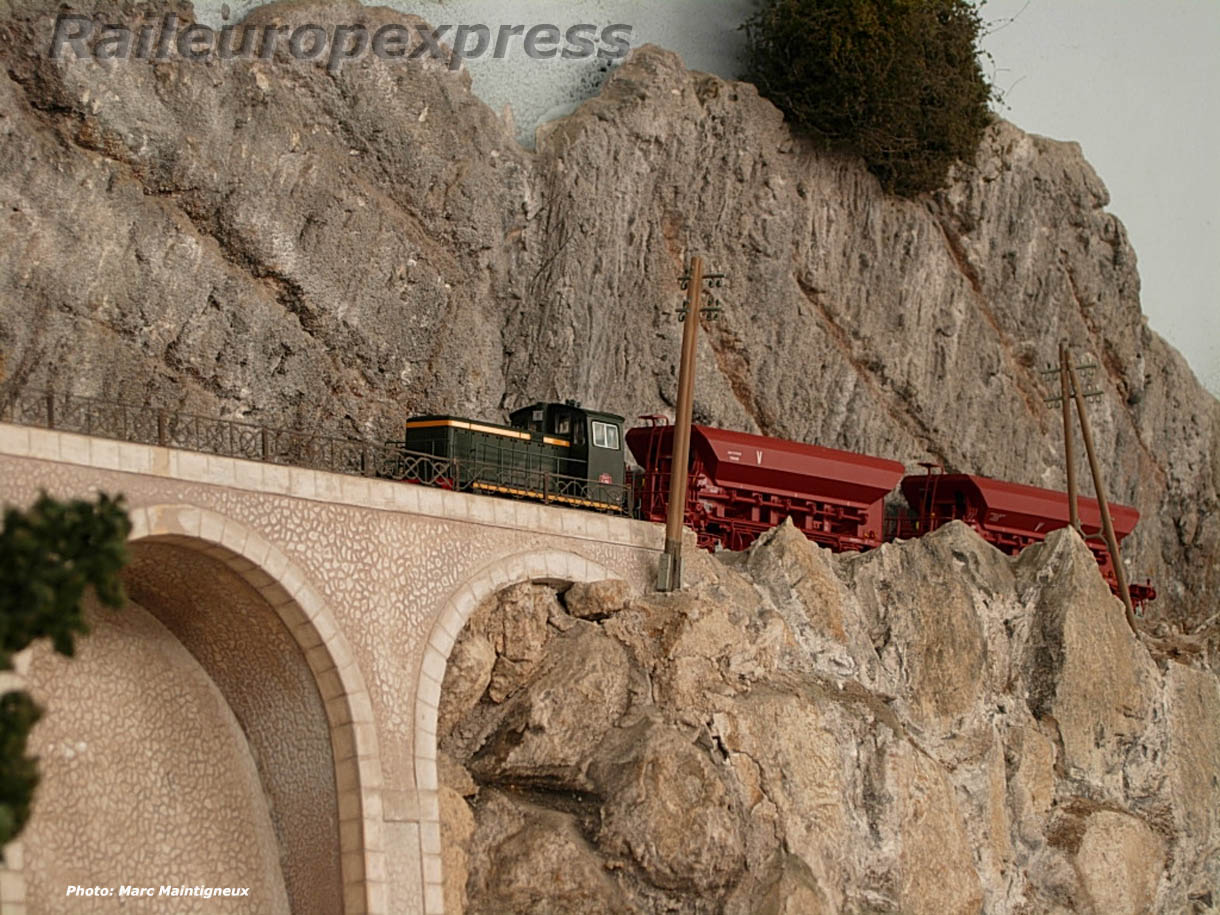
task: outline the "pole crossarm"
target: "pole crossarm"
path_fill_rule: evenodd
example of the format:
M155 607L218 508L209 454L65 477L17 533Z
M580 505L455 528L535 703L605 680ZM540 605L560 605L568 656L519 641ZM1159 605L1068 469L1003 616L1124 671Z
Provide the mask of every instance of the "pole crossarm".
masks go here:
M1063 357L1062 352L1066 348L1066 344L1061 344L1061 358L1058 367L1049 367L1040 373L1045 379L1056 375L1062 379L1068 376L1068 364L1071 356ZM1065 385L1059 394L1053 394L1044 398L1045 402L1049 405L1058 405L1066 399L1071 400L1074 396ZM1089 384L1093 384L1093 375L1100 367L1095 363L1076 365L1073 370L1084 375ZM1096 400L1104 397L1104 392L1096 387L1082 392L1082 396L1087 400Z

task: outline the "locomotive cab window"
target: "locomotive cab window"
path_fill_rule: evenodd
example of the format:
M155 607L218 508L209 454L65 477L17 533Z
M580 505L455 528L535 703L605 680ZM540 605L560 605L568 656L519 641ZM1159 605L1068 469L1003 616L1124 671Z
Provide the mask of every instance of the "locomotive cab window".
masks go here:
M594 446L618 451L620 447L618 427L612 424L598 421L592 421L592 437Z

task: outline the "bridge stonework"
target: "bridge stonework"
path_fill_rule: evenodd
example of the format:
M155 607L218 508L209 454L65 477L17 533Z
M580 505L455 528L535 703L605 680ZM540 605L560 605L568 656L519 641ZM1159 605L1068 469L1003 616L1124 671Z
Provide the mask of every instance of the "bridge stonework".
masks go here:
M47 714L34 731L31 750L42 758L43 783L24 836L6 850L7 870L0 868L0 907L6 912L119 911L117 898L66 898L67 884L110 887L145 881L191 885L232 886L235 867L255 886L245 912L443 913L444 905L436 753L437 710L448 656L466 620L484 599L510 584L529 580L563 582L620 578L642 591L651 578L664 534L657 526L590 513L0 423L0 503L26 506L43 490L61 498L123 493L133 520L128 590L136 604L116 614L93 611L94 629L71 662L32 648L17 669ZM166 737L172 721L197 705L208 724L198 744ZM193 911L182 898L141 904L141 911ZM228 825L210 845L199 817L221 817ZM234 826L228 810L240 796L253 806Z

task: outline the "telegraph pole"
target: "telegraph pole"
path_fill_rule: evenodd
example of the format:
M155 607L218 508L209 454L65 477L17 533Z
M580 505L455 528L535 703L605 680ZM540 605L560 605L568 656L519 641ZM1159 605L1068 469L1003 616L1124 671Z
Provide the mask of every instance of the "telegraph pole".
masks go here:
M1116 581L1128 624L1132 631L1138 635L1134 610L1127 578L1106 497L1101 470L1097 458L1085 401L1103 396L1098 390L1086 392L1081 387L1076 367L1072 364L1069 346L1065 341L1060 346L1059 370L1051 368L1045 374L1060 374L1060 398L1049 398L1048 402L1062 401L1066 467L1068 483L1071 526L1084 536L1079 516L1075 460L1074 437L1071 421L1071 400L1075 403L1102 522L1103 533L1115 574ZM1094 365L1080 367L1089 370L1096 369Z
M1065 456L1071 526L1083 537L1083 532L1079 516L1074 436L1071 424L1071 396L1069 392L1069 361L1070 357L1067 344L1063 342L1060 346L1060 375L1065 448Z
M706 309L702 306L703 286L706 279L718 286L723 277L719 275L704 276L702 259L696 255L692 260L689 274L684 280L688 292L685 308L679 314L684 326L681 355L668 502L665 547L658 570L657 590L665 592L681 590L681 542L687 489L699 317L705 314L711 319L718 314L719 308L712 299Z
M1105 538L1114 568L1121 599L1125 609L1127 622L1133 633L1138 636L1135 615L1126 575L1106 496L1100 468L1097 460L1083 395L1080 389L1075 370L1069 360L1067 368L1081 425L1081 430L1093 478L1096 497L1099 505Z

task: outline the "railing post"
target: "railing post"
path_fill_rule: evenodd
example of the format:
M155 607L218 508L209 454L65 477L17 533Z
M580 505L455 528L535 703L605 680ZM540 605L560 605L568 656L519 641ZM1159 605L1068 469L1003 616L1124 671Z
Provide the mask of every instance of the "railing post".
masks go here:
M261 451L263 462L270 462L270 449L268 435L268 431L266 427L260 427Z
M162 447L166 447L168 439L167 431L168 419L166 412L163 410L159 410L157 416L157 432L158 444Z
M47 418L47 429L55 429L55 417L54 394L49 392L46 396Z

